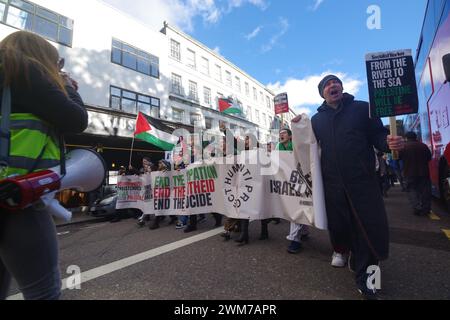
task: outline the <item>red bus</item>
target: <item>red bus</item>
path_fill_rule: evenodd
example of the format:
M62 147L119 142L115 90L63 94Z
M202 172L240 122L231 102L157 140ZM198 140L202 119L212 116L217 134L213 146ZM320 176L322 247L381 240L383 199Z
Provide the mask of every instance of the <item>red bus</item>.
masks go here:
M421 34L417 51L415 67L419 99L419 110L417 114L407 116L404 122L405 131L415 131L423 142L429 146L433 156L430 166L430 173L433 186L433 194L443 200L445 205L450 209L450 116L449 112L450 106L450 10L450 0L429 0L427 6Z

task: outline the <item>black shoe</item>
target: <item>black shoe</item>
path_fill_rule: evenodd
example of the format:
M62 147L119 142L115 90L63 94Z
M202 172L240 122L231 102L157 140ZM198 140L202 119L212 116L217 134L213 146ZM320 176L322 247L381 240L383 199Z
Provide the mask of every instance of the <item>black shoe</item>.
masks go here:
M248 239L236 239L238 240L234 240L238 243L237 246L240 247L246 245L250 242L249 241Z
M235 242L239 243L241 245L248 244L249 242L249 241L248 237L241 237L243 236L239 237L239 239L236 239Z
M189 233L197 230L197 227L190 225L189 225L185 228L184 233Z
M365 300L379 300L376 289L374 289L372 290L363 285L358 287L358 292L363 296L361 297Z
M138 227L144 227L145 223L144 221L138 221L137 223Z
M302 244L299 242L295 241L291 241L291 242L287 250L289 254L296 254L300 252L301 252L302 248Z
M231 239L231 235L229 231L228 233L227 231L223 233L220 235L220 236L224 238L224 241L229 241Z
M300 239L303 241L309 240L309 232L308 234L304 234L300 236Z

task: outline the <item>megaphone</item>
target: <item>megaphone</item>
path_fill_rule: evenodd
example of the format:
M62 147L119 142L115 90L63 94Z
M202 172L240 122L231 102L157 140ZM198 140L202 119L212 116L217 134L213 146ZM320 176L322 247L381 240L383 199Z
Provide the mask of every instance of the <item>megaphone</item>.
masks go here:
M0 181L0 207L12 211L20 210L32 206L38 210L46 209L52 214L66 221L70 221L71 217L71 213L60 205L58 201L54 198L55 193L67 189L73 189L79 192L90 192L99 188L103 183L106 177L106 166L102 157L97 153L91 150L85 149L77 149L70 152L66 155L66 174L62 176L60 166L55 167L50 169L25 175L5 179Z

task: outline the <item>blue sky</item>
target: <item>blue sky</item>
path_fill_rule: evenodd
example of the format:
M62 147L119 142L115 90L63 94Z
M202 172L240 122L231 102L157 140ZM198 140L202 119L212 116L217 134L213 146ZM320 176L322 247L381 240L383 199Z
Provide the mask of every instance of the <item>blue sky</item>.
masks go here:
M168 0L104 0L143 21L158 30L162 27L162 21L167 20L209 47L217 50L226 58L277 93L288 92L291 106L298 112L306 112L312 115L322 101L317 92L317 84L325 73L336 73L343 79L345 88L359 99L368 100L366 73L364 57L366 53L402 49L412 49L414 54L417 47L427 0L421 0ZM374 12L367 9L374 4L380 13L380 29L369 29L366 22L370 19L373 23Z

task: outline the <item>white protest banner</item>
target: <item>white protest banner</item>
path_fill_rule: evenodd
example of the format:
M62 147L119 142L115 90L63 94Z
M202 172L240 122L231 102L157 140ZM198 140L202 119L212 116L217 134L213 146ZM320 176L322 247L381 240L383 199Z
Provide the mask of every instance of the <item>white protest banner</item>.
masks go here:
M151 181L151 174L144 174L140 176L135 175L133 176L119 176L117 186L118 197L116 207L116 209L136 208L141 210L144 212L146 211L153 196L152 192Z
M168 215L190 215L215 212L233 218L259 220L276 217L303 224L314 225L321 229L326 229L327 225L318 148L309 119L305 119L293 126L294 136L304 137L300 140L294 139L294 152L284 151L273 151L269 157L263 149L246 151L237 156L230 156L226 158L215 158L199 163L192 164L186 169L177 171L155 172L151 173L151 184L147 174L145 181L137 177L121 177L118 188L120 193L118 207L123 208L140 208L145 214Z
M322 175L320 157L320 149L312 129L311 120L304 114L299 122L295 123L292 123L293 143L294 155L300 167L305 169L307 174L308 172L312 181L312 195L314 215L314 226L325 231L328 226L325 204L325 200Z

